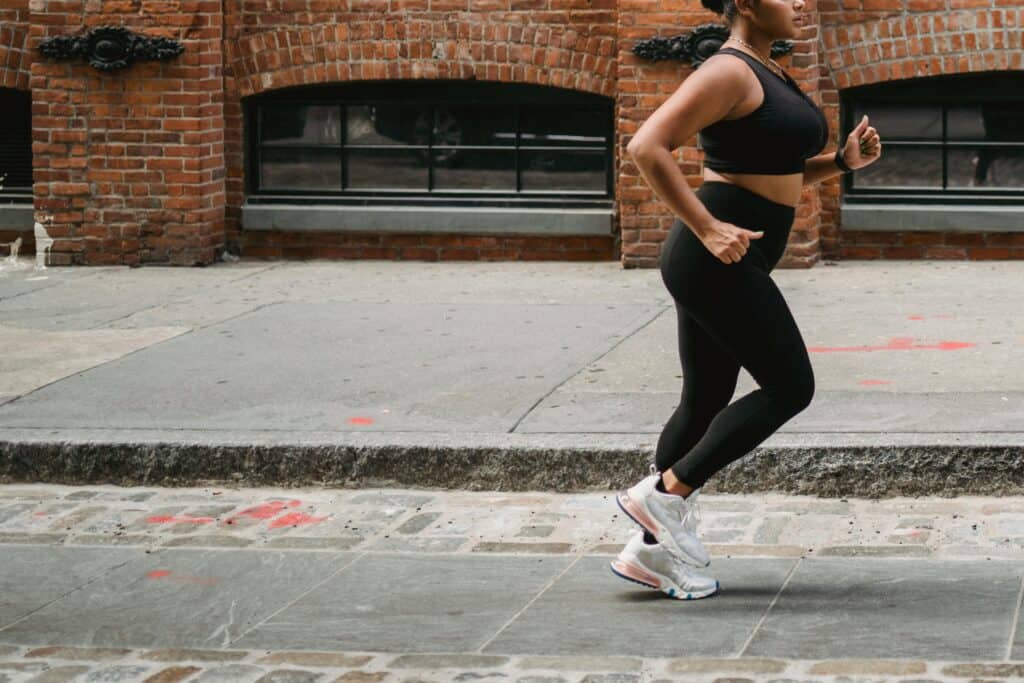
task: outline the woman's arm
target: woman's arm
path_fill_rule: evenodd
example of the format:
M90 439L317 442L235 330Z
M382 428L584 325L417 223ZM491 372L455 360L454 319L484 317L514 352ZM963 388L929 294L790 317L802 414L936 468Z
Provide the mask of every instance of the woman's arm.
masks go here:
M802 185L808 185L820 182L843 173L834 161L835 153L835 149L834 151L821 154L806 160Z
M875 128L868 125L869 119L866 113L855 128L851 131L840 149L843 162L852 170L858 170L872 164L880 158L881 148L880 138ZM812 157L806 161L803 181L803 185L816 183L839 174L843 172L835 162L835 151Z

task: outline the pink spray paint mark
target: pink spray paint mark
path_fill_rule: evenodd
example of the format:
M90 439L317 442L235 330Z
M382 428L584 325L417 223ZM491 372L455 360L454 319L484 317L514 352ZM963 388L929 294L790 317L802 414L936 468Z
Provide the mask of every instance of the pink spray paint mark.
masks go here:
M858 384L868 386L875 385L879 385L889 384L893 383L889 380L876 380L868 379L859 381Z
M299 512L291 512L280 517L272 521L269 525L270 528L279 528L289 526L301 526L319 523L327 519L327 517L315 517Z
M231 525L241 518L246 518L256 520L265 520L273 518L284 509L297 507L302 504L300 500L290 500L288 501L272 501L243 510L236 515L225 521L225 523Z
M156 524L186 523L191 524L206 524L211 523L215 520L210 517L195 517L187 515L174 516L172 515L157 515L146 518L145 522Z
M364 417L352 417L354 418L349 418L348 423L355 425L370 425L374 424L374 420L372 418Z
M952 319L954 316L950 314L937 314L928 317L935 319ZM909 315L907 319L914 320L924 320L929 318L923 315L914 314L916 315Z
M43 517L48 515L48 513L44 512L38 512L34 513L35 518L36 517Z
M302 502L298 500L292 500L288 501L273 501L246 509L238 513L235 517L244 517L261 520L274 518L280 512L286 508L291 508L298 507Z
M977 346L973 343L950 341L944 341L934 345L913 344L913 337L898 337L892 339L884 346L829 347L808 347L807 351L813 353L844 352L875 351L902 350L941 350L945 351L962 349Z

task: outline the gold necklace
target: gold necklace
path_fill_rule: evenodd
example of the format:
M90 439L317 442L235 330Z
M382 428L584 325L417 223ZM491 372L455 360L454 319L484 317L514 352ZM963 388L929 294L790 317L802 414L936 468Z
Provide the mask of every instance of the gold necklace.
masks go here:
M774 72L777 68L779 73L783 70L776 64L774 62L770 63L760 56L756 48L745 41L735 36L730 35L729 39L734 40L748 47L754 52L754 56L766 66ZM780 76L785 80L786 80L784 76Z

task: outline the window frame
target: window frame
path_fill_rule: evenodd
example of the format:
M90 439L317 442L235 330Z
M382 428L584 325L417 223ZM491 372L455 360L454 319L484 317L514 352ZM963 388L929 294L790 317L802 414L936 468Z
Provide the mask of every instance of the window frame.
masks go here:
M615 201L615 102L612 98L561 88L513 83L456 81L392 80L309 86L272 91L247 98L243 101L245 132L245 189L247 201L252 204L264 203L441 206L546 207L584 208L613 206ZM516 136L512 145L499 147L491 145L459 145L459 149L504 149L514 156L515 190L426 189L422 190L392 189L292 190L259 189L258 182L262 152L268 145L260 141L261 105L282 104L339 107L340 131L338 145L286 145L290 148L338 149L342 188L346 183L346 149L426 149L428 162L426 168L428 189L434 185L433 135L425 146L411 144L389 145L347 145L347 107L399 105L430 108L433 117L437 107L512 106ZM601 150L605 168L603 190L563 190L551 191L523 190L519 150L570 151L595 151L596 145L571 146L522 144L522 108L540 105L602 111L607 117L606 143Z
M948 113L950 108L991 102L1018 103L1024 112L1024 91L1021 95L1006 94L1010 89L1005 86L1014 78L1024 78L1024 71L949 75L888 82L840 90L840 140L844 141L855 126L854 110L857 105L870 117L872 103L903 104L940 108L942 125L941 138L935 141L890 139L881 131L883 150L904 147L942 149L942 187L931 189L891 189L883 187L856 187L856 172L841 175L843 202L850 204L919 204L924 203L1006 205L1019 205L1024 202L1024 188L949 187L949 154L951 150L984 147L1013 147L1024 149L1024 141L948 141Z

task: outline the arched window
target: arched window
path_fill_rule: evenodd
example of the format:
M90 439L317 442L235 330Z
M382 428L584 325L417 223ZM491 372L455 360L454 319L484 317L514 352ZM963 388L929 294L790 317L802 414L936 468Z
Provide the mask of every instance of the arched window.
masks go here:
M246 100L247 151L246 186L251 201L380 204L508 206L612 206L613 196L614 103L611 98L557 88L508 83L416 80L412 81L361 82L297 88L257 95Z
M32 148L31 125L31 96L29 92L5 88L0 88L0 109L3 113L0 129L0 177L4 177L0 191L0 200L4 203L30 203L32 199Z
M872 126L878 130L883 143L883 157L871 166L844 177L844 200L852 204L860 202L890 202L929 204L938 200L945 204L1020 204L1024 195L1024 71L942 76L876 84L842 91L841 98L843 117L841 141L866 113Z

